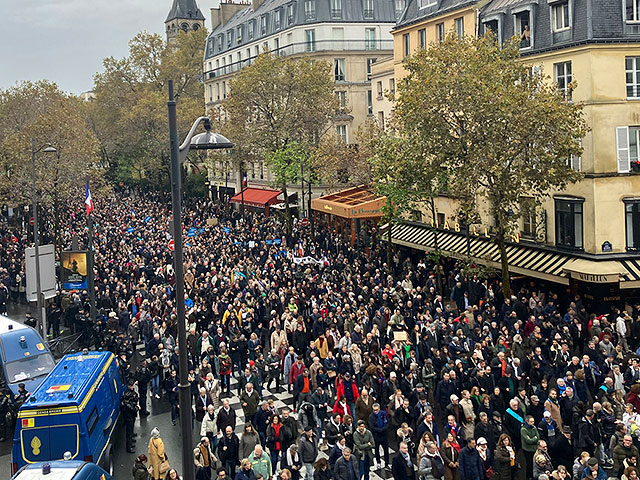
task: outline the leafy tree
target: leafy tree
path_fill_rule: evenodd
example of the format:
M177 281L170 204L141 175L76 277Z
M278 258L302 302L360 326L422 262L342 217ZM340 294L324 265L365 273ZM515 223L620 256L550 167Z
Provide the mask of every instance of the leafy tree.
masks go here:
M31 203L33 175L32 160L32 138L36 149L49 143L57 149L56 153L39 153L36 157L35 173L37 178L36 193L40 204L51 208L54 218L49 220L53 223L56 243L59 249L61 242L61 211L69 201L81 197L86 180L90 178L96 189L104 186L103 170L99 163L97 139L86 122L85 104L79 99L63 92L53 83L45 81L35 82L24 82L6 90L0 90L0 173L0 193L3 203L14 206L27 205Z
M484 37L459 40L452 34L443 41L418 52L404 63L409 75L398 86L395 116L403 138L409 139L421 155L448 172L448 189L464 200L463 205L467 216L478 211L478 204L486 205L495 223L495 240L500 250L503 285L506 295L511 294L505 241L516 231L521 214L522 196L528 196L538 205L552 190L560 190L580 178L580 174L570 168L566 160L573 155L580 155L582 150L580 142L587 131L581 104L567 102L551 81L529 67L519 56L519 46L516 39L501 47L490 33Z
M175 45L168 45L158 34L139 33L129 42L129 55L123 59L105 58L103 72L96 74L94 90L97 98L90 106L90 123L99 140L103 162L108 168L113 179L136 185L162 186L168 183L169 145L167 131L167 80L173 79L178 111L178 132L186 133L195 119L202 114L203 86L198 80L202 67L203 50L207 34L205 28L197 31L180 32ZM198 155L191 155L189 160L197 163Z

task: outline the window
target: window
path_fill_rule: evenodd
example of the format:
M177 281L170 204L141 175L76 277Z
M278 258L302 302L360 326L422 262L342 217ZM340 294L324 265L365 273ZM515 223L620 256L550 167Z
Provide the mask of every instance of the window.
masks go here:
M256 58L260 53L260 48L257 44L254 48Z
M444 41L445 37L445 28L444 23L440 23L436 25L436 29L437 37L438 42L442 43Z
M345 81L345 59L334 59L334 77L335 81Z
M337 125L336 128L337 135L341 138L344 143L347 144L347 126L345 125Z
M395 13L396 19L400 17L405 8L405 0L396 0L394 1L395 7Z
M279 38L275 38L274 41L274 52L275 50L277 54L280 47L279 42Z
M382 81L378 81L377 84L377 97L378 99L382 99L383 97L383 85Z
M379 111L378 114L378 121L380 128L384 130L385 126L385 120L384 111Z
M407 58L410 54L410 38L409 34L404 34L403 37L403 56Z
M251 52L250 48L247 48L246 51L246 63L250 65L251 63Z
M427 47L426 40L426 29L420 29L418 32L419 47L423 49Z
M392 95L395 95L395 79L391 78L389 81L389 90Z
M221 99L221 92L220 85L218 82L216 85L216 99L219 100Z
M465 18L462 17L455 19L455 24L456 34L458 39L463 39L465 34L464 27L464 19Z
M631 163L637 164L640 159L638 153L640 142L640 127L636 126L624 127L616 127L617 162L618 164L618 173L628 173L631 169Z
M376 61L378 59L374 58L367 58L366 61L367 80L371 80L372 66Z
M577 156L572 154L567 160L567 165L574 170L578 171L582 171L581 164L581 156Z
M345 91L336 91L335 94L338 99L340 107L344 109L346 107L347 101L347 92Z
M627 98L640 98L640 57L625 57L626 83Z
M555 199L556 225L556 245L572 248L583 249L583 200L577 199Z
M210 85L208 85L208 102L212 102L213 100L213 87L210 83Z
M569 5L568 1L564 1L553 5L552 8L552 13L553 31L557 32L565 30L570 28L570 24Z
M274 18L274 30L279 30L281 26L281 10L279 9L277 10L275 10L273 14Z
M640 22L640 0L624 0L626 3L626 23L635 23Z
M436 227L444 227L446 219L445 214L443 213L437 213L437 223Z
M522 200L521 205L521 214L523 223L523 227L522 232L524 236L531 237L536 237L536 214L535 205L532 200L527 198Z
M239 45L242 41L242 26L238 26L236 30L236 36L237 42Z
M332 18L337 19L341 18L342 16L342 1L340 0L331 0L331 12Z
M232 31L228 31L226 35L227 39L227 47L231 47L232 43L233 32Z
M528 10L517 13L514 15L515 25L515 30L514 34L520 36L520 48L530 48L533 44L533 38L531 32L530 13Z
M223 98L226 99L226 83L224 80L222 83L222 88Z
M99 418L98 409L97 411L97 406L94 406L89 416L86 421L86 425L89 437L91 436L98 422Z
M372 115L373 113L373 104L372 100L373 100L372 90L370 89L368 90L367 91L367 99L368 115Z
M364 10L364 14L363 14L365 19L373 19L374 17L374 0L364 0L364 4L363 6Z
M572 80L572 65L570 61L566 62L556 63L554 65L554 70L555 80L557 84L559 90L562 91L564 96L566 100L571 100L572 94L571 88L570 84Z
M377 48L376 35L376 29L374 28L366 28L365 31L365 49L368 50L374 50Z
M288 6L287 4L287 24L290 25L294 23L294 6L293 4L289 4Z
M306 52L314 52L316 48L315 45L315 32L314 28L309 30L305 30L305 38Z
M431 6L435 5L437 4L437 0L419 0L418 3L418 8L421 9Z
M315 0L305 0L305 17L306 21L315 20L316 15Z
M240 52L237 52L237 68L239 69L241 67L242 59L242 52L238 51Z
M253 39L254 37L254 23L252 22L251 21L248 25L248 37L249 39Z
M636 199L632 200L624 200L625 208L626 241L626 246L628 250L640 250L640 200Z
M262 16L260 20L261 24L261 34L264 35L266 34L267 30L267 19L266 15L264 16Z
M497 19L493 20L490 20L484 23L484 29L485 33L491 31L499 42L500 40L499 23Z

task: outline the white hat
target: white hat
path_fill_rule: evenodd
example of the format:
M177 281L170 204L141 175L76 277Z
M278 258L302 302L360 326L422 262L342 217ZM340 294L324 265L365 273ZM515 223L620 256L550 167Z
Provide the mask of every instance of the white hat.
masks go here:
M477 444L486 444L488 443L486 439L483 437L479 437L477 440Z
M547 418L550 417L551 417L551 413L549 411L545 411L543 415L543 416Z

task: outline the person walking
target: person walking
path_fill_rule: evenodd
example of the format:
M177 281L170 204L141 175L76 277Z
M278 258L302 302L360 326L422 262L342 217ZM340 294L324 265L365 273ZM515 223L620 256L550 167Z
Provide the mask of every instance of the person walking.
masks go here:
M334 468L334 480L358 480L358 474L359 468L358 463L350 448L346 447L343 450L343 454L336 462Z
M126 449L127 453L135 453L135 438L134 427L139 407L139 399L138 395L135 391L135 381L130 379L128 386L121 399L120 409L125 423Z
M273 415L272 421L267 430L267 446L269 450L271 459L271 463L275 470L281 452L285 449L284 445L287 437L286 428L280 420L279 415L275 415Z
M533 472L534 455L538 447L539 439L539 432L535 425L535 419L531 416L526 416L524 425L521 428L521 440L522 448L526 461L526 471L527 479L532 478Z
M235 476L235 480L255 480L255 475L252 468L252 464L250 460L246 457L241 460L240 464L240 468L237 472Z
M148 446L148 458L152 468L152 475L155 480L160 480L168 472L164 471L161 471L161 464L169 459L168 458L165 452L165 447L158 428L154 427L151 432L151 437Z
M393 474L394 480L415 480L415 470L409 454L409 448L407 442L400 442L399 447L399 451L393 459L391 469Z
M256 445L253 453L249 457L254 475L257 478L261 477L265 480L269 480L272 476L274 472L274 467L271 462L270 457L264 451L261 445Z
M369 428L373 435L375 443L375 447L374 447L376 462L381 466L379 451L380 447L382 447L386 469L389 469L389 448L388 439L389 419L385 411L380 409L380 404L376 402L373 405L373 410L369 418Z
M476 442L473 438L468 441L467 446L461 449L459 459L460 478L466 480L484 480L485 475L479 453L476 448Z
M375 441L372 432L366 429L366 424L364 420L358 420L356 429L353 434L354 453L359 463L359 479L369 480L370 470L373 460L373 452L375 445Z
M244 414L245 420L246 421L253 424L255 421L255 417L258 407L260 399L257 391L255 388L253 383L247 383L242 391L239 398L241 403Z
M217 449L218 457L224 468L229 474L231 478L235 477L236 471L236 466L239 465L239 440L237 436L234 432L232 426L226 426L225 433L219 441Z
M298 452L305 469L305 476L304 480L313 480L314 472L313 466L316 461L319 452L317 435L311 426L307 425L302 436L300 438L298 442Z
M214 455L208 438L206 436L201 438L199 444L195 447L193 452L194 456L194 462L196 469L196 480L211 480L212 468L217 463L217 459Z
M153 478L152 474L153 468L151 465L147 465L147 456L141 453L136 459L132 468L132 474L134 480L150 480Z
M255 428L253 427L252 423L249 422L245 424L243 432L240 437L239 450L239 458L243 459L247 458L254 452L255 446L261 443L259 435Z
M419 468L419 472L421 480L438 480L444 478L444 462L438 451L437 445L431 441L427 443L424 454L420 459Z
M213 405L209 404L207 407L207 413L203 416L200 432L200 437L205 437L209 438L212 449L216 449L218 441L217 435L218 429L215 420L215 413Z

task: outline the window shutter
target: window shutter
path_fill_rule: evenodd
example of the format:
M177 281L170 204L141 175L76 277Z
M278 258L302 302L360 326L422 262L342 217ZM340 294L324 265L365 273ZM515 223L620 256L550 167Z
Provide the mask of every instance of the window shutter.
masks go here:
M570 162L570 164L571 168L577 171L581 171L581 156L571 155Z
M629 144L629 132L628 127L617 127L616 130L617 155L618 169L618 173L626 173L630 171Z

